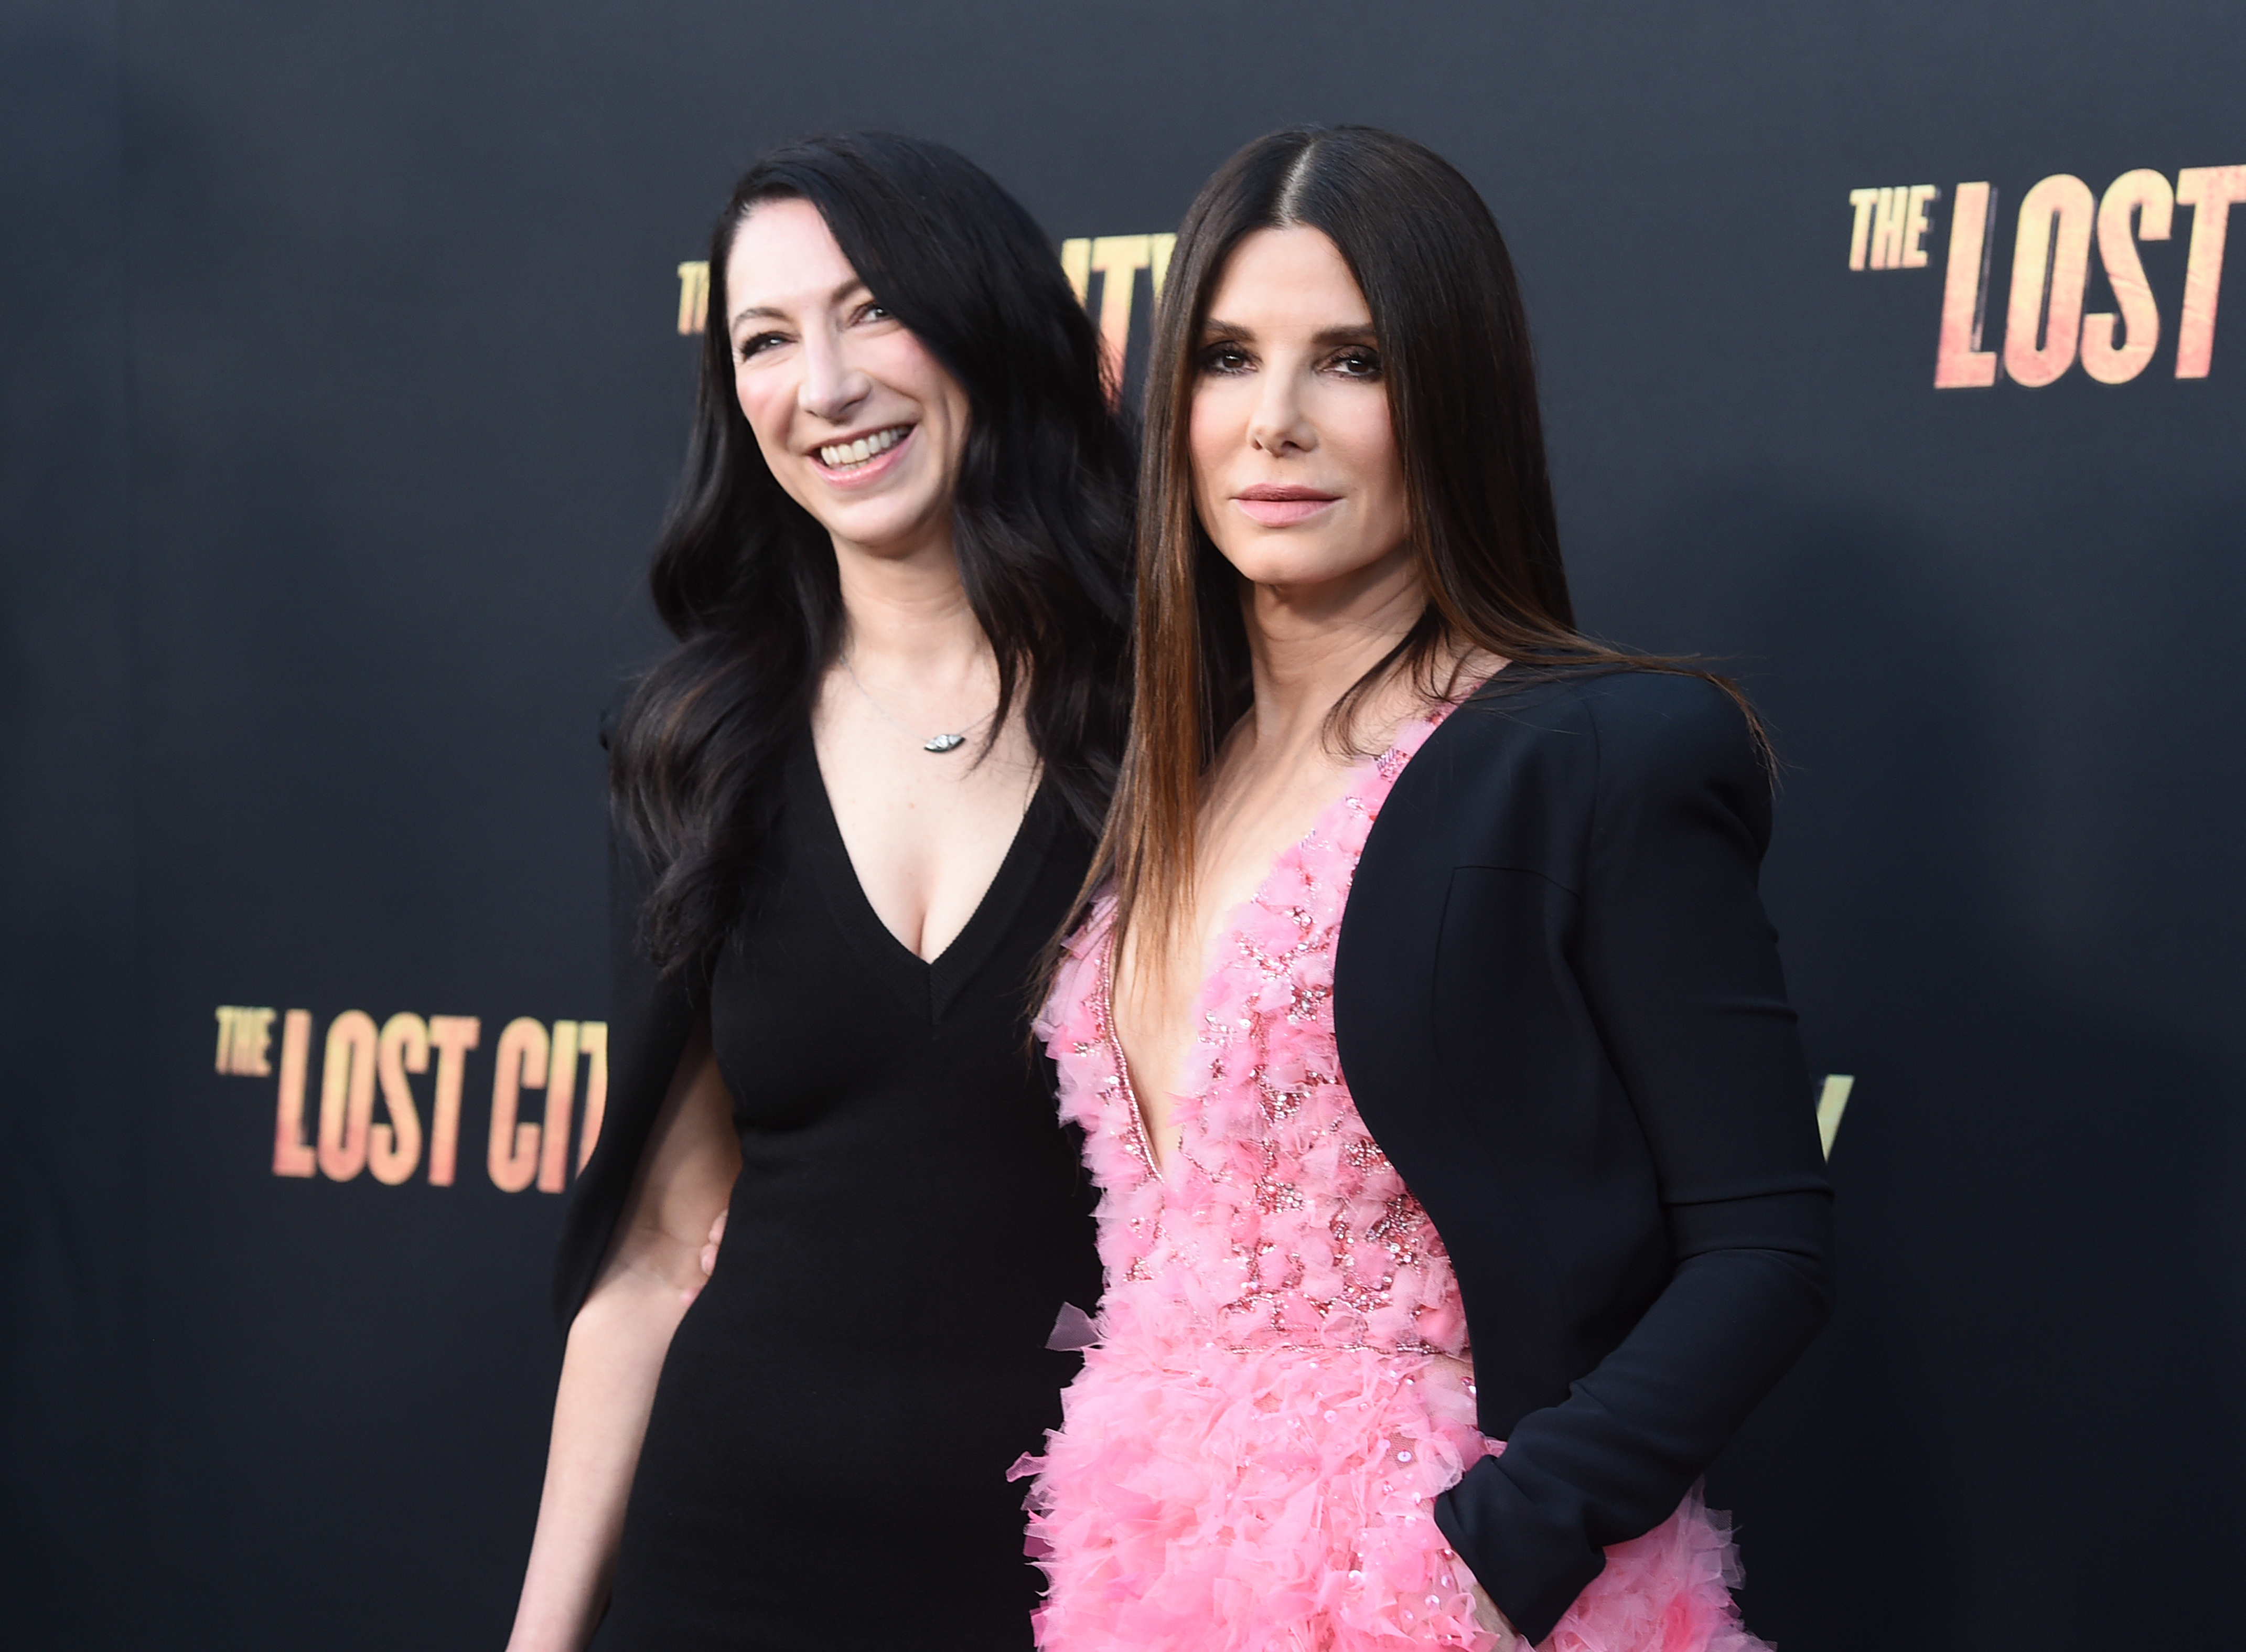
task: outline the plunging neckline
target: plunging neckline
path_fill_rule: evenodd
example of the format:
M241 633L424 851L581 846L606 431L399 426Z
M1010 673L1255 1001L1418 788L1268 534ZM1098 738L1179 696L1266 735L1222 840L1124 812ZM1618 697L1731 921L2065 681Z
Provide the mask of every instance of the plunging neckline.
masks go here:
M812 739L807 731L789 765L790 804L805 809L808 830L805 835L815 874L835 921L868 968L909 1000L926 1006L931 1023L941 1019L963 987L974 976L1013 919L1031 885L1054 835L1057 821L1048 777L1043 774L1015 830L1004 856L965 923L933 958L923 958L897 936L874 908L840 827Z
M1380 777L1380 767L1400 751L1406 765L1436 729L1461 705L1475 697L1504 666L1501 665L1454 700L1439 704L1399 724L1382 749L1351 767L1350 784L1320 812L1305 832L1276 853L1261 880L1248 896L1226 909L1208 955L1188 1015L1196 1028L1207 1023L1207 1007L1225 967L1224 949L1245 932L1241 914L1261 904L1283 867L1300 856L1352 806L1361 806L1369 778L1385 778L1392 787L1395 776ZM1099 1018L1107 1056L1128 1110L1140 1155L1155 1182L1167 1184L1152 1128L1138 1095L1114 1017L1113 985L1118 950L1112 901L1105 914L1106 931L1097 942ZM1182 1156L1188 1122L1197 1117L1203 1090L1172 1091L1180 1106L1173 1118ZM1188 1062L1202 1040L1197 1030L1181 1057Z
M1226 908L1208 953L1188 1013L1189 1020L1196 1028L1207 1018L1205 1007L1225 966L1224 952L1243 933L1242 914L1259 905L1284 866L1330 828L1333 818L1360 800L1365 774L1378 773L1378 765L1399 744L1394 738L1381 751L1352 766L1348 786L1320 811L1307 830L1276 851L1256 887L1247 896ZM1168 1183L1152 1127L1138 1093L1116 1023L1113 986L1119 950L1111 908L1105 935L1100 941L1098 990L1107 1050L1133 1125L1137 1144L1149 1172L1157 1182ZM1173 1089L1171 1094L1179 1105L1171 1118L1179 1139L1177 1152L1182 1157L1188 1103L1197 1111L1201 1091ZM1197 1030L1181 1057L1188 1063L1201 1040Z

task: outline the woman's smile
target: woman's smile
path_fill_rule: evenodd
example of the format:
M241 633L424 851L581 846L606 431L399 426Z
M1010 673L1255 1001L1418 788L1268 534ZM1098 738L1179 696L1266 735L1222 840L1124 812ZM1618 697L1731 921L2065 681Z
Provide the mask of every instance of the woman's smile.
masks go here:
M818 446L810 456L814 468L831 486L846 487L861 486L894 470L905 460L915 425L904 422Z

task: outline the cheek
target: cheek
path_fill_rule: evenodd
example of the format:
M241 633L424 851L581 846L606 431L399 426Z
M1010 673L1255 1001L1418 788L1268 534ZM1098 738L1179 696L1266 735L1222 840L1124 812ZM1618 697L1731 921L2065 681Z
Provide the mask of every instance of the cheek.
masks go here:
M1188 446L1194 461L1197 484L1205 476L1214 479L1215 472L1239 449L1245 431L1244 398L1236 393L1228 394L1234 387L1221 380L1207 384L1196 391L1188 407Z
M963 423L968 403L964 390L917 338L902 328L868 343L858 364L869 377L919 405L924 413L941 414L957 423Z
M964 389L947 375L940 375L932 387L926 405L942 406L955 442L963 442L971 418L970 404Z
M773 382L773 376L745 371L737 371L735 382L736 399L760 445L769 449L776 443L784 443L789 415L784 388Z
M1386 511L1401 512L1405 495L1405 482L1385 397L1359 394L1337 423L1336 435L1348 452L1350 466L1369 493L1379 500Z

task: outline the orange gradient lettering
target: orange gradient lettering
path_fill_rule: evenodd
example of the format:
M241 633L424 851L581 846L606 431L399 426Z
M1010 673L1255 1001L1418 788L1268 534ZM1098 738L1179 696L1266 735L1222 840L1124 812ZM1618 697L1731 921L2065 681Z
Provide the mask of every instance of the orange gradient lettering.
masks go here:
M220 1074L252 1077L271 1076L269 1055L275 1009L245 1006L218 1006L215 1012L218 1023L218 1039L214 1069Z
M706 261L691 261L680 262L677 268L680 288L677 330L681 336L698 335L705 331L710 289L710 266Z
M335 1181L351 1181L365 1166L376 1080L377 1032L371 1016L356 1010L344 1011L330 1023L326 1042L316 1159L322 1173Z
M1995 384L1996 353L1981 350L1991 241L1988 234L1996 213L1996 194L1990 182L1959 183L1954 197L1934 384L1937 388L1984 388Z
M1149 235L1150 262L1148 265L1152 298L1159 304L1166 282L1167 274L1174 249L1176 236L1173 232Z
M382 1186L401 1186L413 1180L425 1164L430 1186L454 1185L469 1056L480 1046L481 1021L477 1016L394 1013L383 1023L356 1009L337 1015L327 1028L317 1118L307 1118L307 1077L316 1022L311 1010L290 1010L283 1023L276 1100L273 1174L350 1182L365 1170ZM609 1084L609 1029L605 1022L560 1020L550 1024L523 1016L505 1026L495 1055L487 1163L493 1185L509 1193L531 1187L558 1194L594 1152L603 1122ZM263 1052L274 1010L221 1006L216 1058L223 1072ZM524 1091L544 1091L544 1105L525 1117ZM434 1072L425 1099L416 1081Z
M534 1017L518 1017L504 1028L498 1044L487 1152L487 1168L492 1182L504 1192L515 1193L527 1189L540 1173L541 1128L537 1124L518 1122L521 1089L543 1089L547 1084L551 1041L544 1025Z
M2080 351L2084 371L2095 382L2110 384L2126 383L2141 372L2151 359L2160 337L2160 318L2136 245L2138 240L2167 240L2170 235L2174 194L2164 175L2156 170L2139 169L2123 174L2107 187L2098 208L2097 235L2100 254L2120 312L2093 313L2083 317ZM2117 323L2125 342L2115 343Z
M429 1019L427 1029L429 1042L437 1053L427 1180L431 1186L443 1186L453 1184L466 1051L478 1048L480 1025L480 1017L437 1016Z
M1848 268L1855 271L1924 268L1929 262L1923 241L1931 228L1926 209L1942 193L1935 185L1854 189L1848 195L1853 212Z
M1103 275L1099 328L1102 342L1104 371L1108 379L1111 398L1120 398L1137 270L1148 268L1153 261L1150 235L1100 236L1091 243L1090 269Z
M1899 267L1909 269L1925 268L1930 261L1923 241L1931 228L1927 208L1941 194L1938 187L1931 185L1910 186L1902 211L1902 244Z
M2246 197L2246 165L2183 168L2178 175L2174 201L2195 209L2178 330L2176 378L2204 377L2209 373L2229 207Z
M588 1073L580 1147L576 1164L581 1171L594 1152L603 1120L608 1078L608 1030L604 1023L587 1022L580 1024L579 1043L588 1059Z
M1853 214L1848 269L1853 271L1863 271L1867 266L1867 253L1872 210L1881 193L1879 189L1868 187L1851 190L1848 196Z
M560 1193L565 1185L578 1052L579 1023L566 1020L555 1022L552 1033L547 1096L538 1181L541 1192Z
M2040 180L2021 200L2002 362L2007 375L2025 387L2042 387L2058 380L2075 361L2079 338L2096 203L2086 184L2071 174L2057 174Z
M390 1119L371 1126L368 1156L369 1169L377 1181L391 1186L405 1183L419 1166L423 1143L421 1121L407 1074L427 1071L430 1045L428 1026L418 1015L401 1011L385 1023L378 1041L376 1066L382 1099Z
M1102 275L1099 316L1103 371L1111 398L1120 398L1124 377L1137 272L1147 270L1154 299L1160 302L1177 238L1171 233L1147 235L1071 238L1064 241L1059 253L1063 271L1079 304L1089 304L1092 275Z
M1882 187L1876 194L1870 238L1870 268L1876 270L1902 268L1906 189Z
M278 1087L273 1172L276 1176L308 1178L315 1174L316 1161L313 1147L304 1139L304 1095L312 1020L310 1010L290 1009L284 1016L282 1059Z

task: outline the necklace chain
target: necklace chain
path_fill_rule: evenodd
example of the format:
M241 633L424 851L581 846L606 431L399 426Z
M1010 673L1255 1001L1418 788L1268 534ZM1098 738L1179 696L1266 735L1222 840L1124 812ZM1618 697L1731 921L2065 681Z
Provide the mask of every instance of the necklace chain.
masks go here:
M948 753L966 744L970 735L995 715L997 705L961 731L922 737L889 712L872 693L855 671L847 653L840 657L843 669L867 703L886 721L916 744L925 751L934 754Z

